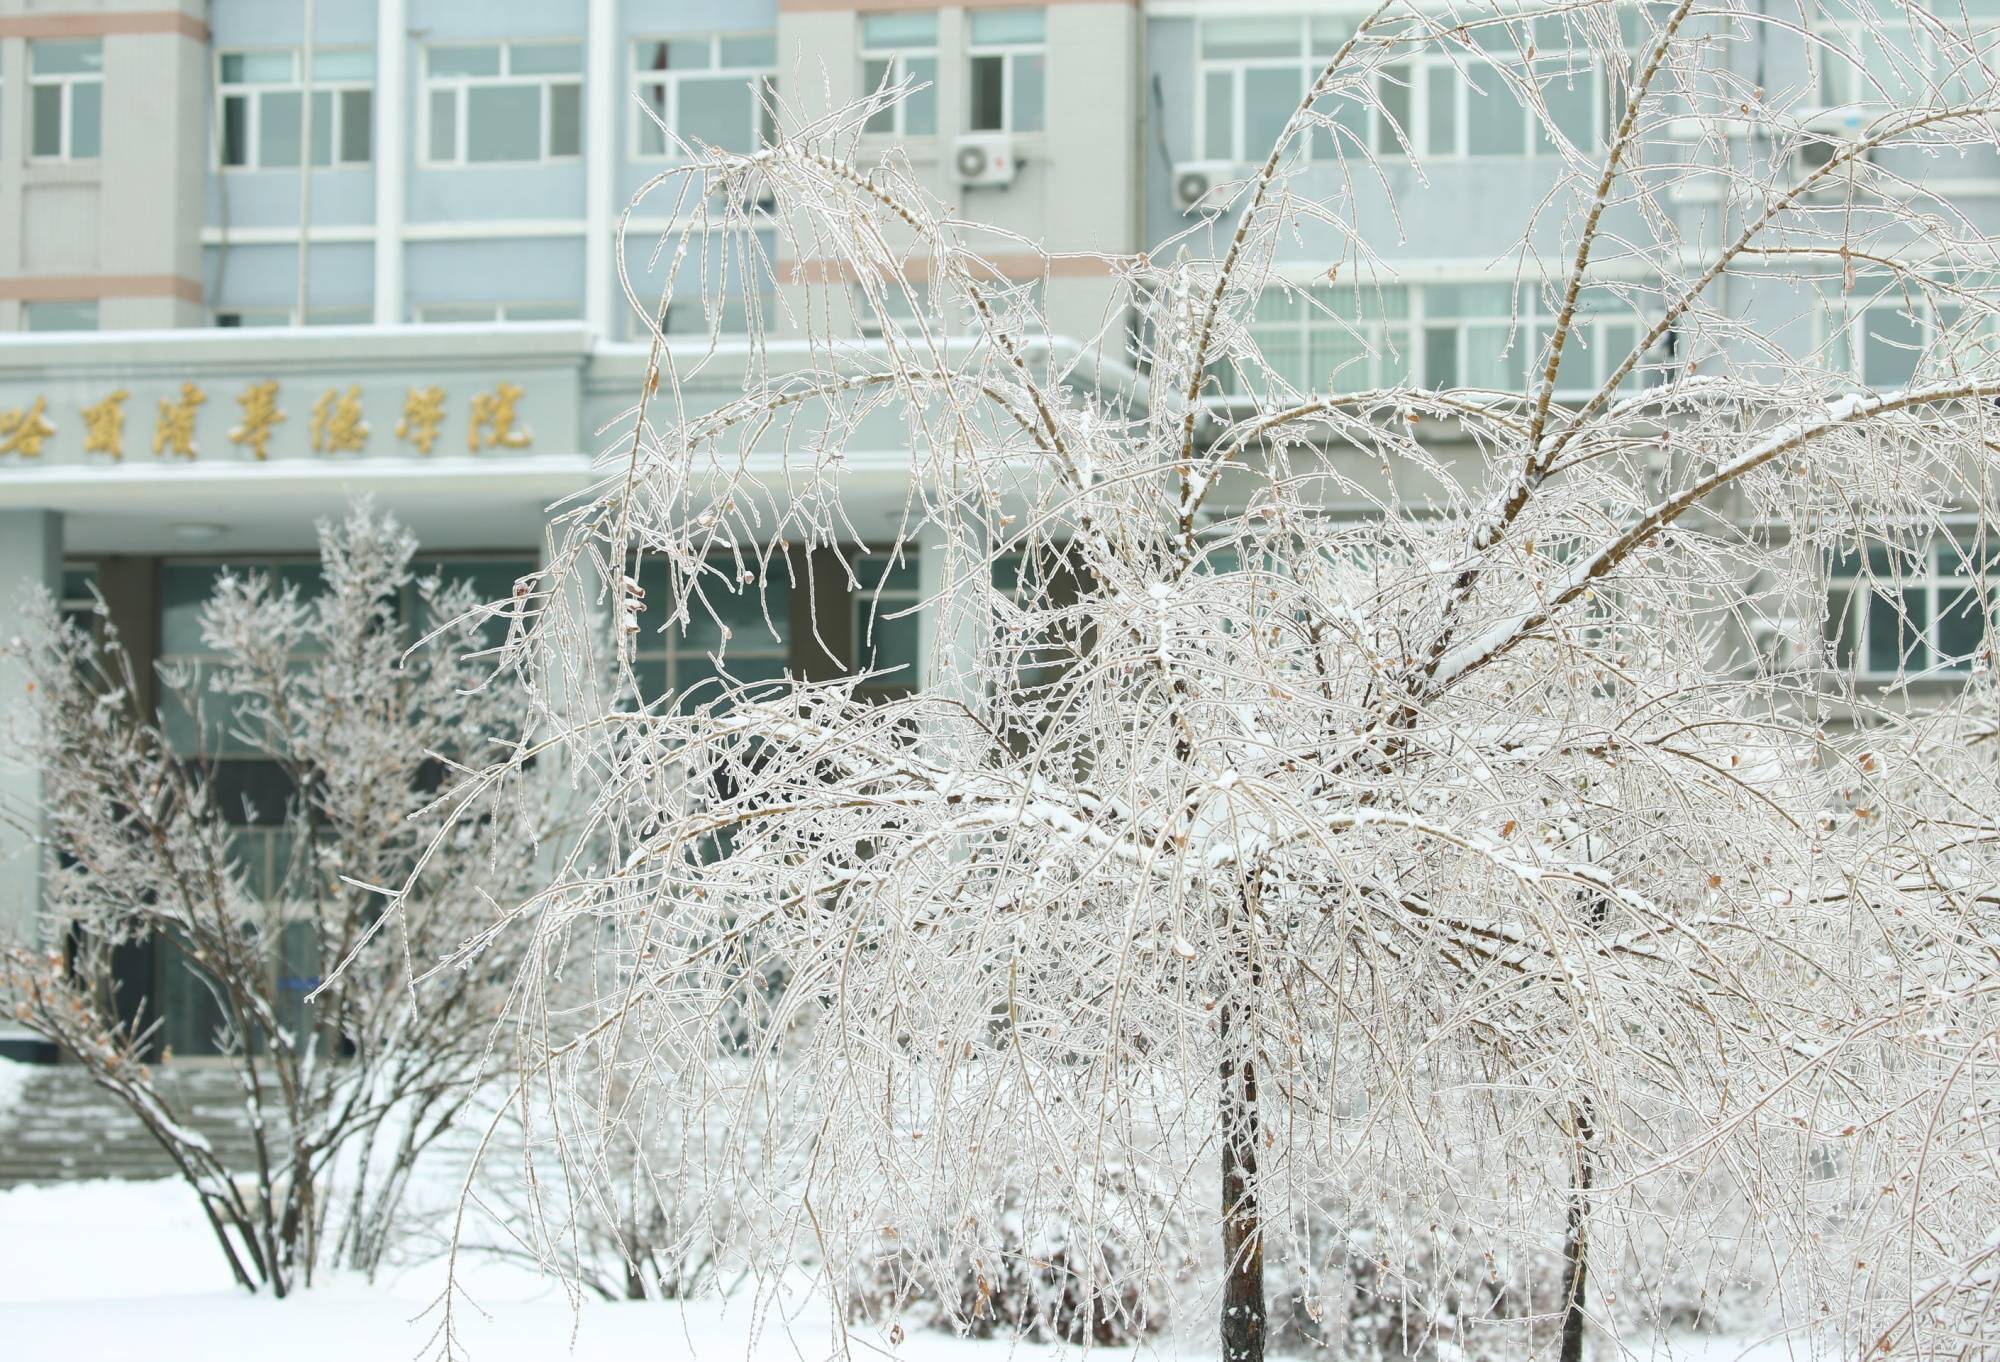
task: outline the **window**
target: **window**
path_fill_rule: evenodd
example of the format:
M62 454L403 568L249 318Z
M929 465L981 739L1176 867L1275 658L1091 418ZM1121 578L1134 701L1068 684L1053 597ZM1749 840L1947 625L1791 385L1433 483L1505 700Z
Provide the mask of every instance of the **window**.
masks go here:
M31 332L67 331L96 331L99 326L99 304L95 301L33 301L22 304L22 329Z
M537 302L487 303L446 303L424 304L415 309L414 320L426 324L465 323L503 323L578 319L582 315L579 304L572 301L542 301Z
M1842 298L1838 281L1829 281L1823 291L1827 363L1836 370L1855 375L1863 386L1880 391L1899 389L1919 380L1939 380L1992 361L1995 341L1985 317L1968 322L1960 306L1938 303L1933 295L1877 279L1859 283L1850 297Z
M1485 24L1471 31L1472 52L1434 53L1382 68L1374 79L1379 109L1352 95L1325 98L1316 106L1334 125L1315 127L1302 153L1309 159L1330 160L1367 148L1388 156L1402 153L1400 135L1428 157L1494 157L1548 154L1555 145L1526 109L1508 76L1533 75L1556 128L1577 148L1597 147L1609 133L1618 79L1595 52L1557 18L1544 17L1531 31L1525 24ZM1353 32L1352 20L1288 15L1207 21L1201 24L1197 110L1201 157L1214 160L1261 163L1318 75Z
M1040 131L1044 125L1045 85L1045 11L1039 8L977 10L970 13L970 128L975 131Z
M726 674L737 683L779 679L784 675L789 650L791 590L783 562L773 562L760 588L754 561L718 557L710 559L689 605L686 624L668 618L675 605L666 563L657 558L644 559L637 575L647 608L638 618L634 669L645 703L673 694L677 704L696 706L716 700L718 672L712 656L726 649Z
M776 64L775 39L770 32L643 41L634 47L635 75L639 96L651 113L635 109L634 149L637 156L654 157L670 155L669 131L692 146L706 144L744 154L776 139L771 110Z
M101 39L33 42L29 44L32 158L46 160L88 160L100 157L102 136L101 104L103 59Z
M1910 103L1982 105L1990 97L1993 66L2000 57L2000 7L1988 0L1972 0L1964 5L1929 6L1919 32L1900 6L1875 6L1859 0L1811 7L1808 49L1815 79L1806 101L1828 109L1879 108Z
M1841 668L1870 676L1965 671L1988 642L1995 588L2000 585L2000 536L1969 526L1935 543L1907 549L1880 544L1835 555L1829 566L1829 605L1824 632L1831 660Z
M257 307L253 306L215 311L212 323L219 328L286 327L296 325L296 309L284 307ZM365 305L348 305L309 306L306 315L306 326L369 324L373 319L373 307Z
M101 620L97 614L98 566L94 563L65 563L62 572L61 596L58 607L63 621L91 639L101 641Z
M919 616L914 609L923 599L917 548L907 545L898 553L869 553L854 559L850 563L857 585L850 595L850 622L855 671L890 672L873 678L861 690L876 695L913 693L921 684L921 633Z
M575 158L581 153L581 46L577 42L431 46L425 53L424 143L427 163L439 165L529 162Z
M1357 390L1412 382L1428 387L1527 392L1552 334L1554 313L1537 288L1500 282L1421 285L1317 285L1287 293L1273 287L1258 299L1249 329L1268 375L1301 390ZM1580 303L1577 335L1566 348L1558 385L1566 394L1594 391L1630 353L1642 334L1640 316L1611 289L1589 289Z
M299 166L304 132L299 52L293 50L224 52L217 58L217 161L228 168L282 168ZM374 56L370 50L335 50L313 53L311 165L367 165L372 158Z
M872 115L864 126L864 132L902 137L935 135L937 128L937 17L934 11L862 15L862 85L864 94L907 83L926 86L893 105Z

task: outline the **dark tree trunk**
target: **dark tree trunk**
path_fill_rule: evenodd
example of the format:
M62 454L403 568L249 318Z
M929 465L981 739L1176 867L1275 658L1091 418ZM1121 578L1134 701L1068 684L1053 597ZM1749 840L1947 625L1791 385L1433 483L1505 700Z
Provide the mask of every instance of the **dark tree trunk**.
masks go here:
M1242 1036L1242 1057L1229 1047L1239 1039L1232 1034L1233 1005L1225 1005L1222 1022L1224 1055L1221 1066L1222 1092L1222 1245L1226 1270L1221 1309L1222 1362L1263 1362L1266 1318L1263 1247L1257 1185L1259 1126L1257 1082L1250 1035Z
M1589 1235L1587 1198L1593 1184L1594 1166L1593 1154L1594 1126L1589 1098L1583 1098L1573 1108L1574 1165L1572 1172L1573 1190L1568 1211L1564 1256L1565 1272L1560 1362L1583 1362Z

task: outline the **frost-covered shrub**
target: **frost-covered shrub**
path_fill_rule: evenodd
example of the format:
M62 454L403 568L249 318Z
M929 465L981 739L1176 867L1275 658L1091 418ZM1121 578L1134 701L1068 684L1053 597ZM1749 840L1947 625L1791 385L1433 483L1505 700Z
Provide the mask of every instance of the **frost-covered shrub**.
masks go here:
M849 1295L849 1312L854 1318L884 1321L902 1317L976 1338L1013 1337L1105 1346L1126 1344L1165 1330L1172 1316L1174 1280L1193 1263L1192 1242L1163 1188L1153 1176L1122 1166L1104 1169L1095 1179L1103 1195L1093 1214L1090 1195L1031 1199L1016 1183L999 1191L992 1214L974 1220L954 1239L911 1248L891 1235L857 1276ZM1166 1231L1147 1244L1130 1239L1132 1225L1163 1225Z

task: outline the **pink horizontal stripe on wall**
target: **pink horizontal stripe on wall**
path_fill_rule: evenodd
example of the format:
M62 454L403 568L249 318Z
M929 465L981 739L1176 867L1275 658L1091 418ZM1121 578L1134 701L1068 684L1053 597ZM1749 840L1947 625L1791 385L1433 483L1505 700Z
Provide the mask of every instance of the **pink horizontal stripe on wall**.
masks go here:
M142 11L0 16L0 38L53 39L84 38L121 35L178 34L200 42L208 41L210 31L199 17L179 11Z

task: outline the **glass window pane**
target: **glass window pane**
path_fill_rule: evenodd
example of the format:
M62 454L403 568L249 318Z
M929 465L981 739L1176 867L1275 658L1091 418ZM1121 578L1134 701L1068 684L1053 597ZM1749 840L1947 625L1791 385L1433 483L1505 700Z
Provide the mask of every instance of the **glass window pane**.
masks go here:
M872 95L886 85L894 83L891 74L893 63L887 58L865 59L863 66L862 91L863 95ZM864 131L870 133L892 133L895 128L895 109L891 107L880 110L869 117L864 126Z
M974 11L971 15L971 40L975 45L996 44L1036 44L1045 40L1045 14L1041 7L1029 8L1009 8Z
M579 43L515 44L509 47L509 69L511 74L519 75L536 74L568 74L581 72L581 48Z
M1004 58L998 56L974 57L970 64L971 87L970 126L973 131L999 131L1004 125Z
M32 135L31 154L40 158L62 155L61 129L62 86L57 84L34 86L32 92Z
M341 92L340 141L340 160L347 164L364 164L372 160L372 92L368 90L351 90Z
M932 135L937 130L937 58L927 57L904 58L904 67L910 80L925 87L911 94L904 103L905 131L912 135Z
M1456 328L1426 328L1424 336L1424 368L1423 379L1426 385L1441 388L1455 387L1458 383L1458 334Z
M1237 158L1235 139L1235 75L1234 71L1209 71L1205 76L1203 93L1204 156L1216 160L1233 160Z
M1469 63L1467 67L1466 108L1467 154L1474 156L1501 156L1522 155L1525 151L1525 111L1496 68L1482 63Z
M665 154L667 143L666 135L660 124L667 119L667 87L663 84L645 84L640 87L639 94L646 108L636 112L636 154L643 156L656 156Z
M98 329L99 305L96 301L79 302L63 301L33 301L22 304L26 331L90 331Z
M1044 125L1045 84L1044 57L1040 53L1012 57L1014 82L1012 131L1040 131Z
M1596 127L1596 79L1587 70L1555 75L1543 84L1543 95L1555 126L1574 148L1588 152L1598 145L1599 134ZM1543 145L1553 145L1545 127L1539 134Z
M549 90L549 114L550 118L549 155L553 157L575 156L581 154L581 125L580 84L567 82L552 85Z
M221 165L229 166L242 166L248 164L248 100L246 96L233 95L224 98L221 105L220 154Z
M668 68L678 70L707 69L714 65L714 44L709 38L673 40L666 44Z
M312 62L315 82L339 82L372 80L374 73L374 53L367 49L314 51Z
M636 43L634 50L634 58L635 70L642 72L649 71L662 71L668 69L670 57L670 45L663 41Z
M1301 24L1296 17L1279 16L1208 21L1201 25L1201 49L1203 57L1221 59L1276 56L1295 57L1300 54L1302 38Z
M721 66L731 68L767 69L776 65L775 36L769 33L720 37L719 43Z
M275 52L225 53L220 60L221 79L225 83L241 83L250 84L267 83L287 84L293 81L295 73L295 54L289 51Z
M1265 69L1246 72L1244 88L1244 157L1257 162L1264 161L1304 94L1304 71L1295 66L1276 70Z
M1864 382L1877 388L1893 388L1908 383L1915 373L1917 359L1924 340L1921 322L1898 309L1878 308L1869 310L1864 316L1863 362L1862 377Z
M332 91L316 90L312 92L311 163L315 166L327 166L331 164L333 141L333 131L334 104Z
M467 160L474 163L537 160L541 156L541 89L537 85L472 87L467 90L466 110Z
M457 160L456 136L457 92L452 90L432 91L430 100L429 135L429 156L432 161L447 162Z
M213 565L170 562L160 565L161 614L159 648L162 656L168 658L204 653L200 623L202 610L222 569Z
M690 142L705 142L734 152L747 152L754 149L754 98L749 83L740 76L686 79L680 82L678 93L678 117L675 131Z
M434 76L485 76L498 75L500 70L500 47L495 44L472 46L439 46L428 49L428 70Z
M98 39L83 40L34 41L29 44L31 70L34 75L50 75L100 73L103 68L102 42Z
M873 56L862 63L862 94L873 94L885 84L894 84L890 71L894 63L884 56ZM862 132L894 132L896 128L896 110L892 108L883 108L869 115L867 124L862 124Z
M260 95L258 161L262 167L289 167L298 165L302 130L300 93L295 91L267 91Z
M1519 348L1509 352L1510 329L1506 325L1488 324L1465 327L1464 382L1470 387L1513 391L1521 385L1523 364Z
M1432 155L1454 155L1458 153L1457 82L1452 73L1442 70L1432 70L1426 74L1426 110L1428 123L1426 149Z
M71 123L69 156L74 159L91 159L101 154L102 121L101 114L102 87L99 81L78 81L71 86Z
M1408 135L1413 95L1410 88L1411 69L1407 66L1384 67L1377 79L1377 93L1381 106L1375 138L1377 152L1386 155L1399 155L1403 152L1396 126L1403 130L1403 135Z
M1830 591L1827 616L1823 622L1823 638L1829 644L1834 664L1843 669L1853 669L1856 662L1857 630L1853 615L1853 592L1844 589Z
M1987 614L1984 603L1977 591L1968 589L1955 592L1945 600L1938 624L1938 650L1940 657L1946 664L1955 668L1964 668L1986 642Z
M915 48L934 47L937 42L937 16L934 11L863 15L862 22L864 46L872 49Z

